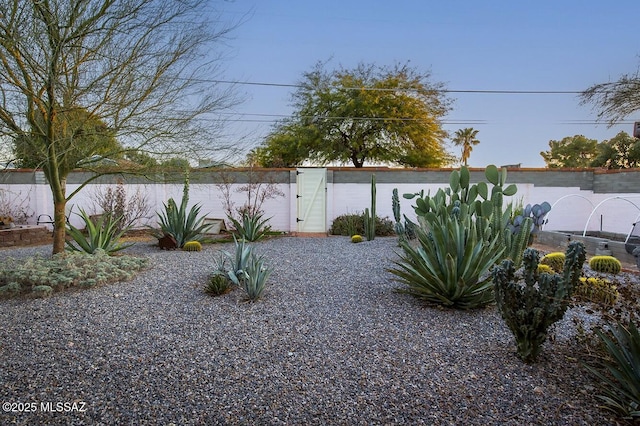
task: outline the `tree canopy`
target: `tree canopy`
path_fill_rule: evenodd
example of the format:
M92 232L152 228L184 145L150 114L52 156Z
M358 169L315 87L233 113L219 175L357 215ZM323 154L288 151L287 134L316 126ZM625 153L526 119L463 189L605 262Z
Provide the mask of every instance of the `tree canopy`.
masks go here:
M53 129L58 149L65 153L59 157L59 168L65 172L82 166L97 162L106 156L111 155L113 159L122 157L121 151L122 147L117 141L114 134L101 119L92 115L83 108L72 108L66 111L62 111L54 117ZM13 151L19 167L30 168L39 168L46 164L48 155L46 138L39 135L37 129L32 130L15 138ZM43 117L38 117L39 121L43 121Z
M461 161L466 167L468 164L468 160L472 151L474 146L478 145L480 142L476 137L479 131L472 128L465 128L456 131L452 140L455 145L462 147L461 157Z
M322 164L333 162L361 167L367 162L378 162L420 167L439 166L451 160L443 145L447 134L442 128L441 119L450 109L451 101L446 97L441 83L431 83L429 72L420 72L406 65L396 65L392 67L382 67L371 64L361 64L353 69L340 68L329 72L323 63L318 63L311 71L304 73L302 80L292 97L293 117L277 124L261 146L252 152L251 158L264 166L296 166L306 159Z
M598 140L593 139L589 139L582 135L574 135L576 136L566 137L559 141L553 140L549 141L550 150L541 152L540 154L549 168L560 168L564 167L581 168L590 167L596 156Z
M78 127L72 123L103 123L122 145L109 147L117 151L140 152L175 156L198 153L205 155L221 148L215 138L216 124L199 120L204 115L226 108L236 101L229 90L220 91L210 81L220 63L216 47L233 26L214 21L215 12L207 0L138 0L58 0L24 1L13 0L0 3L0 143L30 143L52 190L54 206L54 253L64 250L66 203L86 182L70 195L66 194L66 179L69 172L87 152L83 146L88 140L82 126ZM109 140L101 137L90 143ZM102 152L107 157L118 152ZM75 114L87 114L85 120Z
M567 167L579 168L594 167L601 167L611 169L616 169L640 167L640 139L635 138L625 132L621 132L611 139L600 142L581 135L566 137L560 141L553 140L549 142L550 150L540 153L548 167L552 168Z
M593 167L602 167L610 169L614 169L635 168L640 167L640 139L635 138L625 132L619 132L616 136L609 140L598 144L597 149L597 154L592 164Z

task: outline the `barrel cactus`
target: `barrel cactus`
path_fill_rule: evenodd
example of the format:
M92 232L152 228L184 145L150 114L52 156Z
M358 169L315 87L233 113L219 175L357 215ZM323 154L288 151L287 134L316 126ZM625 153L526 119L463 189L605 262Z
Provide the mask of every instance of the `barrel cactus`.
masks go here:
M619 260L612 256L603 255L601 256L595 256L590 259L589 264L591 269L597 272L614 274L618 274L621 270L621 264Z
M551 266L540 263L537 270L538 274L546 273L549 274L553 274L554 272L553 268L551 268Z
M200 251L202 250L202 246L200 242L196 241L191 241L187 242L183 245L182 250L187 251Z
M492 272L497 305L502 317L514 335L517 343L517 353L525 363L534 362L541 351L543 343L546 339L548 327L562 318L569 305L573 290L578 284L586 257L584 245L580 242L574 240L567 249L562 274L538 274L539 252L531 248L526 249L523 256L523 269L521 278L525 283L518 282L513 262L509 259L496 266Z
M574 292L575 296L580 299L610 307L614 306L619 296L619 293L615 284L603 278L595 277L581 277L577 287Z
M565 258L565 254L561 252L551 252L541 258L540 264L549 266L552 270L558 273L562 271L564 266Z

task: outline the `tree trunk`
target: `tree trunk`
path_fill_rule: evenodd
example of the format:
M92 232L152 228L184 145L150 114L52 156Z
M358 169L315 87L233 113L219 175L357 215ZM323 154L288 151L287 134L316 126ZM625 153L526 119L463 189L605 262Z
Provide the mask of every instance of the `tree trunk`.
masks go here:
M53 243L53 254L64 252L65 248L66 230L66 188L66 176L60 176L57 169L57 163L54 167L54 173L50 173L48 168L45 168L45 174L47 177L53 195L54 213L53 222L54 220Z
M364 163L364 158L360 159L359 157L358 159L357 153L352 153L351 155L351 159L353 164L355 168L362 168Z
M66 229L66 217L65 213L66 203L66 199L62 197L62 200L58 201L54 199L54 217L53 246L53 254L64 252L65 247Z

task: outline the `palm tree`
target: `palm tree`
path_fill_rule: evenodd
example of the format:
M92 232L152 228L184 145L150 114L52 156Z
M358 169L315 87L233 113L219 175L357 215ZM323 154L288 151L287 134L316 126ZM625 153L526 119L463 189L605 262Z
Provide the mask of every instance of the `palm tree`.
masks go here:
M452 140L455 145L462 146L462 152L461 161L466 167L468 164L468 159L473 148L473 146L477 145L481 142L475 137L479 131L472 128L465 128L456 131L453 139Z

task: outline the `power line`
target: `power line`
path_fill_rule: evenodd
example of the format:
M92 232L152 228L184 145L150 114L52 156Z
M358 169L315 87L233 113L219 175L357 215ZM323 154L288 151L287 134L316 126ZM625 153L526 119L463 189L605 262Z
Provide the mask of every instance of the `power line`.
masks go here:
M243 117L261 117L284 118L297 118L319 120L317 119L332 120L342 120L365 121L403 121L407 122L420 121L424 121L427 119L421 118L384 117L362 117L340 116L327 116L319 115L307 116L279 114L257 113L219 112L218 115L235 115ZM486 122L486 120L462 119L452 119L452 121L445 120L441 120L442 123L447 124L481 124ZM223 119L226 121L240 121L263 122L272 122L273 120L252 119L239 118L235 119Z
M470 89L432 89L435 91L446 93L459 93L482 94L571 94L575 95L582 94L584 91L537 90L492 90ZM276 87L297 88L303 88L308 86L301 84L282 83L260 82L234 80L212 79L199 79L198 82L205 82L219 84L245 85L252 86ZM336 87L345 90L385 91L414 91L417 89L409 88L385 88L363 87Z

